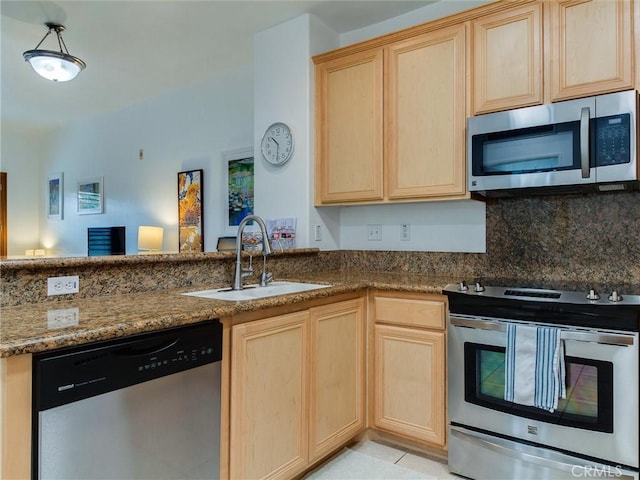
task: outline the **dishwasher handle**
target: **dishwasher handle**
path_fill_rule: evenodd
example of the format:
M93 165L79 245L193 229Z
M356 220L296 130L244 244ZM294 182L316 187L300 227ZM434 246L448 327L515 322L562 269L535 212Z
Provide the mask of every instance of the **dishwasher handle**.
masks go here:
M156 354L168 349L179 343L180 337L156 343L151 345L147 342L140 342L140 346L135 344L126 346L126 347L112 352L113 355L123 357L137 357Z

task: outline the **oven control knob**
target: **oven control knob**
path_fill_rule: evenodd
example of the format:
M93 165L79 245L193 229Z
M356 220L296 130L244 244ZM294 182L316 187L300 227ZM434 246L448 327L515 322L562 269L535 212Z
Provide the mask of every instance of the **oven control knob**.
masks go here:
M482 285L480 281L477 281L475 284L474 291L478 293L483 292L485 291L485 287Z
M622 296L618 294L618 292L614 290L608 298L609 301L614 302L618 302L622 301L623 297Z
M589 300L598 300L600 297L596 292L594 289L590 289L590 290L586 297Z
M461 281L458 286L458 291L464 292L468 291L469 288L466 282L465 281Z

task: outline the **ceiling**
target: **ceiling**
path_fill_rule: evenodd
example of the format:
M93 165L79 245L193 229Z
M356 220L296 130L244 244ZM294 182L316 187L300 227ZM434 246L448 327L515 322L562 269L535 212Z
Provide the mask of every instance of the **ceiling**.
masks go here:
M1 1L1 122L40 128L49 128L125 106L214 76L224 71L251 64L253 59L252 46L254 33L267 29L305 13L312 13L338 34L367 26L427 5L434 1L404 0L357 0L345 1L323 0L252 1L238 0L141 0L133 1L113 0L75 0L54 2L29 0ZM73 82L53 83L38 76L22 58L22 52L34 48L47 31L44 23L48 21L60 23L66 27L63 37L70 53L84 60L88 66ZM40 48L57 50L55 38L49 37Z

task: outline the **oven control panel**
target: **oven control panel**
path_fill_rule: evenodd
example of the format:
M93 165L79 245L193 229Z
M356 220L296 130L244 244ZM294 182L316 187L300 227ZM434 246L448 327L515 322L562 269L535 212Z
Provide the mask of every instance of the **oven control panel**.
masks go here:
M449 298L449 309L452 314L479 316L501 319L507 319L599 329L636 332L640 331L640 295L622 295L615 290L609 295L599 295L594 288L586 292L578 292L517 286L509 287L484 285L481 281L475 281L471 286L464 282L448 285L442 292Z
M612 290L610 294L601 295L594 289L590 289L584 293L572 291L557 290L525 287L507 287L485 286L481 280L474 281L471 288L466 281L462 281L457 284L451 284L444 288L444 293L451 292L463 293L473 295L481 295L486 297L503 298L521 298L529 300L540 301L562 302L576 304L610 304L631 305L640 306L640 295L623 295L617 290Z

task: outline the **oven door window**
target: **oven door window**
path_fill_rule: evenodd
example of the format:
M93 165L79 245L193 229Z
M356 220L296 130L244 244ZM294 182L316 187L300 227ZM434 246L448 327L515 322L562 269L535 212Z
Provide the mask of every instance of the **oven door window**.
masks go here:
M558 408L552 413L536 408L504 401L505 377L505 348L465 342L465 401L518 416L573 427L602 432L613 432L613 366L611 362L565 356L567 398L559 400Z

